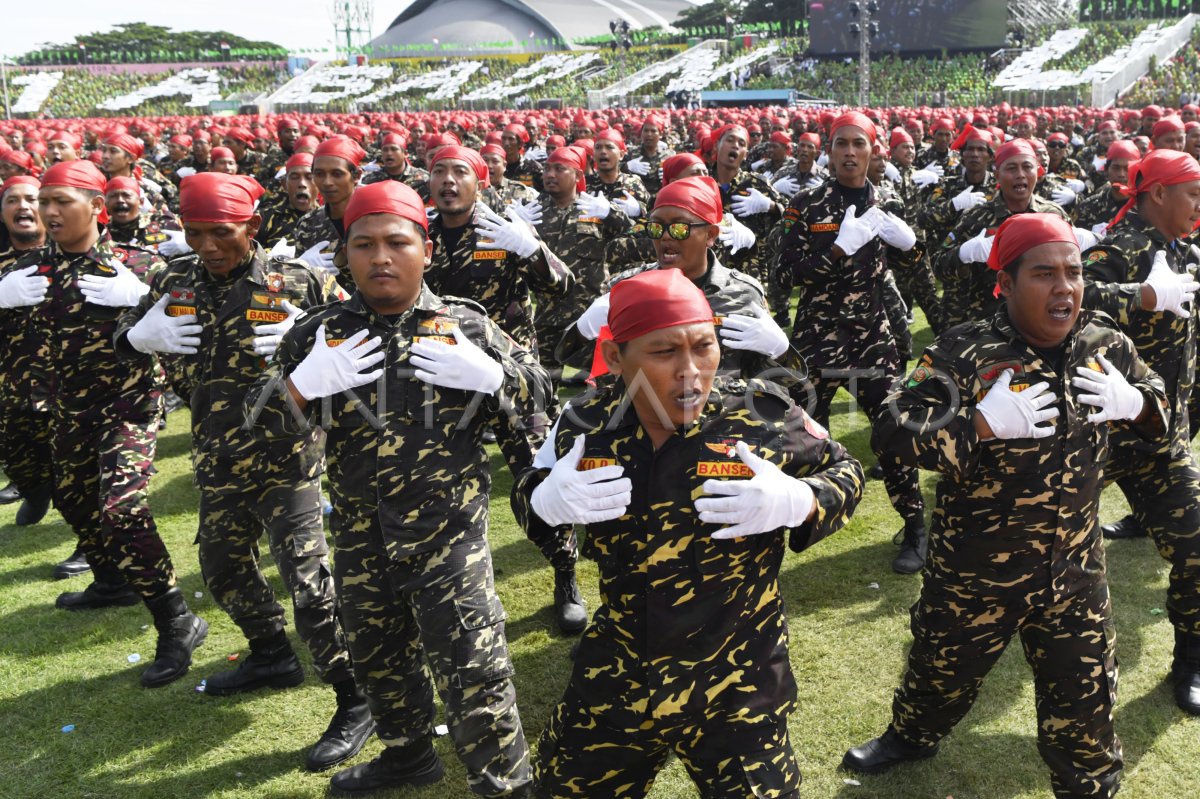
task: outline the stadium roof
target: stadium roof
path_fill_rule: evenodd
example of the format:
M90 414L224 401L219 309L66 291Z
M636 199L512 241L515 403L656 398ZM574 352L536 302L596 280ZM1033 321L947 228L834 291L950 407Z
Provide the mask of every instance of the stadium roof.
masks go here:
M656 26L669 27L683 10L701 4L704 0L415 0L394 19L385 32L370 43L374 48L399 50L434 43L433 55L464 55L561 49L548 41L557 39L563 41L608 34L610 19L624 19L634 29ZM509 47L490 46L509 42Z

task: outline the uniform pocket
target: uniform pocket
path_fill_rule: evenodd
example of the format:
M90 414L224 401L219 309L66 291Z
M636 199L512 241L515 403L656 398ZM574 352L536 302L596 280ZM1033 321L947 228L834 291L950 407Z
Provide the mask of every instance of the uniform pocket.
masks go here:
M505 612L499 598L491 591L482 590L454 600L460 628L454 646L455 670L450 682L460 689L512 676L513 670L507 647L504 631Z

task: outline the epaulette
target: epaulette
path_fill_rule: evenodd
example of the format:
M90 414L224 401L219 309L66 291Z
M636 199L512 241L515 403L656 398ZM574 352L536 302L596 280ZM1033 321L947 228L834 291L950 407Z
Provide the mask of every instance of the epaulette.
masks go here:
M472 299L459 297L451 295L440 295L443 302L447 305L460 305L478 313L487 318L488 314L485 308L478 302Z

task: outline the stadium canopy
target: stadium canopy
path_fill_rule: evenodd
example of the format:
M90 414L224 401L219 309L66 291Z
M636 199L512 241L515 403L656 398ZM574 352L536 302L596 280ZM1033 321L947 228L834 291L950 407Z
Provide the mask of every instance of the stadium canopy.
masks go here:
M699 4L702 0L514 0L415 0L392 21L387 30L369 44L377 57L393 54L400 56L454 56L553 51L569 47L573 41L608 34L610 20L627 21L631 30L655 26L670 27L681 11Z

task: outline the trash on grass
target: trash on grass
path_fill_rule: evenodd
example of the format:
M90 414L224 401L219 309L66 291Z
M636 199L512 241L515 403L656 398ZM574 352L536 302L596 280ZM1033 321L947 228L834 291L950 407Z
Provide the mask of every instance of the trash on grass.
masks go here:
M132 664L138 663L141 659L141 655L138 653L133 653L127 656L127 661Z
M62 727L61 730L62 733L72 733L75 729L75 724L67 724Z
M443 736L448 734L448 726L444 724L439 724L435 726L434 732L436 736Z

